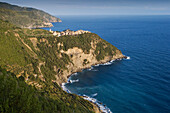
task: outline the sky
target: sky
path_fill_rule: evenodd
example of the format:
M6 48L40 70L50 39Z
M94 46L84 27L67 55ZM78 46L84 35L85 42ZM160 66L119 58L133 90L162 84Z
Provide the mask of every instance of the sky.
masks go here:
M31 7L43 10L53 15L170 15L170 0L0 0L2 2L6 2L12 4L29 7Z

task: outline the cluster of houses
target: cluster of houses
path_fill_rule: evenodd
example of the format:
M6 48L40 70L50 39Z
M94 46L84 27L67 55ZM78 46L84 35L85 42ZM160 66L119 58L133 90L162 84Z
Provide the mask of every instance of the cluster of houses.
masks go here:
M88 33L92 33L91 32L82 30L74 31L68 29L61 32L56 31L52 31L51 29L49 30L52 34L53 33L54 36L58 36L58 37L66 35L76 35Z

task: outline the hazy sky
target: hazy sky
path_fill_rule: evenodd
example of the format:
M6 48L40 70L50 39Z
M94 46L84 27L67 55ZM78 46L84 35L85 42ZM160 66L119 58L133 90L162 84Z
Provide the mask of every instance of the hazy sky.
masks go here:
M32 7L36 8L41 9L51 14L56 15L105 15L137 15L135 14L142 15L157 15L155 14L162 15L170 15L170 0L0 0L2 2L6 2L22 6Z

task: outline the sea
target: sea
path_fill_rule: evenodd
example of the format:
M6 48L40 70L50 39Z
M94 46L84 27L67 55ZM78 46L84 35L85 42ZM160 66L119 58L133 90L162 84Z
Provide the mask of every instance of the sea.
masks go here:
M130 15L126 16L116 15L113 16L109 15L103 15L91 16L93 15L75 16L71 15L69 16L56 16L62 19L62 23L53 23L54 27L48 28L44 28L42 29L57 31L62 31L68 29L75 31L81 29L90 31L97 34L102 38L115 46L122 51L123 55L129 56L128 59L117 60L105 64L99 65L94 66L90 69L83 70L82 72L76 73L69 78L72 82L65 84L65 87L72 93L80 95L85 95L92 99L94 99L99 103L109 109L105 112L120 113L170 113L170 16L166 15L156 15L148 16L142 15L138 16Z

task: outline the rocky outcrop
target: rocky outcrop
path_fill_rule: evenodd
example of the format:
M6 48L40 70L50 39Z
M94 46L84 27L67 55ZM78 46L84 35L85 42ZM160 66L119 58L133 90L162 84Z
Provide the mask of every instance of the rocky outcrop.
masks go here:
M94 53L94 49L91 49L89 54L84 53L83 50L77 47L73 47L75 48L68 49L67 51L60 50L62 51L59 52L67 54L69 56L70 56L72 63L71 63L68 65L67 66L68 70L66 70L62 73L60 77L58 76L55 77L57 78L56 82L61 85L63 82L67 82L67 78L72 74L76 72L78 72L82 70L83 69L87 68L91 68L91 66L98 64L100 64L108 62L112 60L120 59L125 58L127 57L125 56L118 50L116 50L116 55L112 56L105 56L105 58L103 60L99 61L96 59L96 55ZM91 102L93 106L93 108L95 112L96 113L102 113L101 109L95 103Z
M94 53L94 49L91 49L89 54L84 53L82 49L77 47L73 47L75 48L71 48L66 51L61 50L61 51L59 52L64 53L71 57L70 58L72 62L67 65L67 70L64 70L62 74L59 77L57 74L56 78L56 82L61 85L63 82L67 82L67 78L72 74L76 72L78 72L82 70L82 69L89 68L94 65L99 64L105 63L110 61L113 60L124 58L126 57L118 50L116 50L116 55L112 56L105 56L105 58L104 59L99 61L96 59L96 55Z

